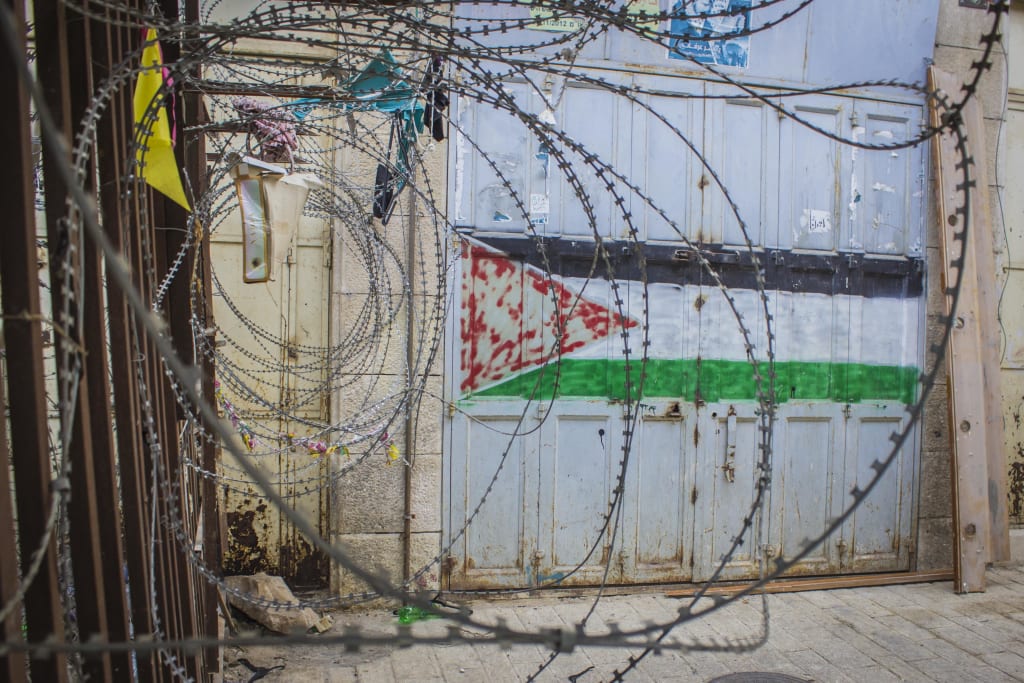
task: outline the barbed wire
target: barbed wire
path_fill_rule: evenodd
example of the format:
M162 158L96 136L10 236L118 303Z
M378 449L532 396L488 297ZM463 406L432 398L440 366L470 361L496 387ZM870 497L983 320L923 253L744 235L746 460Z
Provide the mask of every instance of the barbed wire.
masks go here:
M611 676L620 681L650 653L684 646L663 641L673 628L748 595L797 564L845 523L885 474L915 431L946 349L953 316L944 316L942 341L927 350L931 361L890 451L873 462L871 480L854 488L841 513L790 557L766 558L761 549L763 512L772 477L776 412L775 335L761 251L723 177L700 147L646 97L757 100L802 127L846 147L877 151L908 149L949 131L961 157L961 244L967 235L972 162L959 115L990 66L1006 2L991 5L993 22L960 93L934 93L917 84L880 80L793 91L754 87L725 71L682 55L710 81L733 88L729 94L684 94L618 83L576 63L582 51L613 30L672 51L676 33L650 28L675 20L739 17L785 4L774 0L719 12L690 12L690 2L657 14L631 15L621 3L534 2L532 18L507 20L471 16L476 3L457 3L452 11L417 3L259 3L249 14L226 23L211 21L224 8L219 0L204 5L202 24L189 24L115 3L92 0L69 8L94 19L132 28L157 27L163 40L186 40L199 47L166 67L178 86L203 95L208 122L191 122L185 133L213 142L208 173L195 188L186 237L165 273L158 273L149 247L142 250L153 297L143 300L115 249L106 241L84 187L85 167L95 148L95 128L112 96L130 86L140 71L136 51L100 85L74 144L74 166L56 166L69 188L68 244L92 238L104 253L108 275L124 290L135 324L156 346L189 429L182 438L215 445L234 456L211 471L182 451L182 468L229 489L266 499L319 551L372 590L298 603L325 609L388 596L433 609L413 588L431 569L445 561L484 508L518 439L538 431L551 414L562 380L566 322L585 300L586 283L565 302L551 285L544 295L557 312L543 363L553 370L527 390L517 425L511 432L478 423L508 438L487 484L458 529L449 529L439 553L400 584L371 571L321 537L288 501L334 487L364 464L386 461L397 430L408 427L425 397L476 421L465 408L427 388L444 342L445 321L455 314L450 283L458 264L452 246L461 239L455 215L434 192L425 156L432 151L416 139L405 205L421 207L428 229L417 233L418 254L408 262L385 228L367 217L377 189L367 179L338 166L338 155L395 169L387 141L393 122L389 115L363 107L342 87L294 85L306 80L344 83L390 46L415 98L427 100L430 64L436 56L446 65L442 79L451 96L507 115L549 151L559 177L581 209L594 243L585 282L606 281L614 320L631 319L610 240L602 236L594 186L617 210L642 288L639 337L623 332L621 356L625 363L622 453L593 539L576 567L522 591L559 586L582 570L602 547L608 550L594 604L574 630L522 631L450 614L457 625L442 639L401 630L394 636L371 636L353 629L340 636L165 640L155 610L151 643L141 634L131 643L4 643L1 652L100 652L157 650L171 674L185 681L187 673L172 651L188 652L214 644L367 644L465 641L458 627L485 629L484 642L539 642L553 651L531 678L575 645L643 647ZM647 259L635 201L663 221L692 256L733 315L755 386L759 427L754 495L735 536L697 596L671 621L603 636L586 633L586 624L609 581L650 357ZM210 280L183 268L199 245L229 235L237 209L230 169L241 153L260 154L252 127L258 120L287 121L296 133L289 172L316 174L325 186L312 189L302 219L326 225L320 239L361 266L365 299L352 325L329 344L300 343L252 318L214 262ZM506 86L514 78L550 108L548 79L563 78L610 93L659 121L697 160L736 221L752 266L763 331L749 322L704 245L688 237L685 227L638 182L576 139L573 132L530 111ZM942 125L893 142L871 143L821 128L782 102L814 94L845 94L866 88L898 88L942 105ZM135 380L143 397L145 434L150 453L152 524L165 524L191 566L220 590L240 600L267 607L294 607L234 590L195 553L181 492L162 462L146 379L140 370ZM196 370L173 353L161 308L173 282L188 276L196 352L215 366L224 399L200 395ZM529 201L497 157L460 122L444 111L443 123L487 165L525 225L522 232L535 245L546 281L554 277L549 241L531 220ZM754 544L760 578L744 590L699 612L692 610L742 546ZM59 360L61 452L66 455L82 349L70 338ZM122 181L137 202L146 203L142 182L148 133L136 129ZM384 392L373 383L336 415L324 414L322 396L340 396L363 376L393 377ZM81 272L72 247L64 252L64 315L83 310L75 287ZM762 600L762 633L752 640L686 644L685 648L747 651L767 641L769 624L767 602ZM532 32L524 43L490 42L563 17L580 21L577 29L559 33ZM727 35L734 39L773 29L813 4L803 0L778 16ZM26 68L46 144L63 144ZM255 465L263 457L300 461L278 478L268 477ZM38 570L42 553L37 551L17 595L0 610L0 620L15 607ZM243 93L272 105L258 113L240 114L231 102ZM332 60L282 54L285 43L335 52ZM207 288L218 303L215 327L205 322ZM962 257L954 262L958 280L946 286L955 307L963 268ZM9 9L3 8L5 40L16 45ZM241 40L267 40L276 47L242 50ZM538 425L525 424L536 403L546 406ZM59 515L53 513L39 551L45 550ZM420 324L416 335L400 323L403 312ZM498 3L499 12L520 10L522 2ZM150 574L151 609L157 609L155 576ZM173 94L165 85L151 112ZM55 512L70 491L52 497ZM269 398L288 386L288 401ZM121 211L137 211L124 197ZM321 445L326 458L308 456ZM239 424L251 435L241 444ZM136 331L135 353L144 354Z

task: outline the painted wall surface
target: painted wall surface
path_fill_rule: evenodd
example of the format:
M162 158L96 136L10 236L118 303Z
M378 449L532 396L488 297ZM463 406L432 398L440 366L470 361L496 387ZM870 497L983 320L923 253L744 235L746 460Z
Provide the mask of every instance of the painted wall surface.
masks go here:
M887 80L922 84L934 45L939 0L818 0L799 10L800 0L783 0L739 16L716 20L715 26L697 27L676 19L672 31L684 34L714 29L727 35L731 27L740 31L745 24L756 30L767 25L772 27L741 39L729 40L714 49L729 55L695 57L701 62L719 66L727 75L758 83L801 83L811 85L832 85ZM637 40L634 33L611 28L586 44L578 53L576 64L611 69L625 68L662 73L706 73L700 67L678 56L704 54L696 45L673 51L679 39L669 39L659 44ZM530 8L503 3L497 7L485 5L459 8L458 14L467 20L456 26L481 29L486 23L495 31L484 40L490 46L535 44L537 55L548 56L564 51L565 45L541 46L551 40L551 31L511 31L499 33L501 23L531 18ZM700 0L687 3L690 14L720 12L723 5L733 9L754 4L748 0ZM662 12L678 6L678 2L662 0L656 4ZM631 2L638 12L655 2ZM567 12L568 27L576 26Z
M593 583L613 550L613 581L698 580L710 575L753 501L757 477L757 386L746 348L766 360L765 315L772 315L779 412L764 547L738 552L724 574L732 578L755 575L759 553L791 555L850 504L849 492L869 479L874 459L887 453L889 435L903 427L907 405L916 401L924 343L926 157L923 149L875 152L851 149L783 117L762 102L728 98L736 88L681 76L695 69L664 49L612 31L601 45L584 47L577 62L611 86L605 89L555 79L540 92L512 76L501 90L556 131L554 142L541 142L529 123L490 107L460 102L452 161L456 176L450 195L463 243L453 286L458 321L450 336L449 395L462 411L450 416L447 442L450 506L446 532L455 543L450 581L453 587L531 586L559 576L568 584ZM836 83L892 76L921 80L932 48L936 3L826 3L741 46L748 64L725 66L731 76L767 83ZM793 570L804 574L909 569L914 559L920 443L915 431L870 501L851 521ZM875 91L870 98L811 95L786 99L786 107L825 131L862 140L885 141L913 138L925 118L924 103ZM628 431L633 465L622 492L627 523L616 549L601 539L602 520ZM768 302L760 301L746 242L748 236L757 249ZM629 396L644 404L643 420L624 427L622 401ZM702 245L716 271L713 278L693 259L685 240ZM747 231L745 236L715 177L731 192ZM609 263L593 258L596 233L612 253ZM837 16L859 43L835 37ZM586 151L558 140L560 130ZM617 93L651 90L632 100ZM740 59L709 53L706 61ZM640 350L649 358L641 379ZM495 40L522 41L520 34Z

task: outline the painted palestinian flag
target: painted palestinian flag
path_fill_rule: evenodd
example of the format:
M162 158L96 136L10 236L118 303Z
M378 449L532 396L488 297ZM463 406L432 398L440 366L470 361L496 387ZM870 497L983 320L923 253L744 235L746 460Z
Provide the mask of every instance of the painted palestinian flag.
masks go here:
M646 254L647 291L637 277L636 262L621 261L616 265L617 291L623 302L623 317L616 312L612 285L599 271L590 277L594 259L566 252L568 246L553 240L546 247L550 268L560 274L548 276L531 240L509 238L482 240L466 238L463 243L461 271L461 394L463 398L626 398L629 385L632 396L671 397L697 402L757 400L757 387L746 351L748 339L758 360L767 360L766 314L750 265L733 256L717 269L736 308L695 262L683 262L650 246ZM912 403L916 397L922 339L923 267L910 261L855 262L847 257L787 254L775 264L762 263L774 339L776 399L844 402L893 401ZM649 327L643 385L639 387L644 321ZM556 319L563 329L561 356L554 350ZM557 312L549 288L558 300Z
M464 394L475 393L518 376L525 370L543 366L558 358L589 347L624 329L637 327L637 321L611 312L606 301L598 303L581 294L587 283L578 289L570 287L533 266L515 262L506 255L472 239L465 239L462 244L461 318L460 323L462 377L460 387ZM555 344L559 330L561 334L561 345Z

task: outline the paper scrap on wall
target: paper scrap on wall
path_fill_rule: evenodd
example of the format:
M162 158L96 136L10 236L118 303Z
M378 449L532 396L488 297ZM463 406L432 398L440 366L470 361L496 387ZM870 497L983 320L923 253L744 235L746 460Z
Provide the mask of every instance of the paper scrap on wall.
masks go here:
M531 7L530 14L535 23L529 25L530 29L554 32L572 32L581 30L584 24L584 20L565 11L555 11L538 7Z

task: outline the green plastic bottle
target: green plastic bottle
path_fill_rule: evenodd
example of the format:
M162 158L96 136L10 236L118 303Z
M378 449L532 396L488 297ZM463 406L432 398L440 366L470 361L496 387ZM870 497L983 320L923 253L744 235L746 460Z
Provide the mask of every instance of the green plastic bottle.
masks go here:
M414 605L400 607L397 612L399 623L404 624L410 624L418 621L438 618L439 615Z

